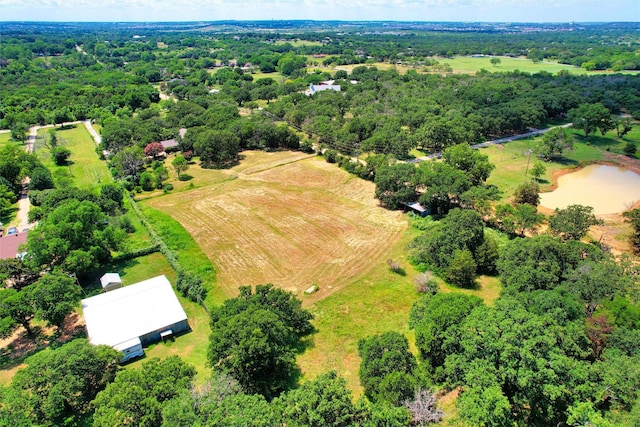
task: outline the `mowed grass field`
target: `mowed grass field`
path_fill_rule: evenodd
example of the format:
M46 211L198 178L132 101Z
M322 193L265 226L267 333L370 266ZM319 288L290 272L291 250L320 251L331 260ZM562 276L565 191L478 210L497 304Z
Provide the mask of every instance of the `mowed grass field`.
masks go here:
M313 314L317 333L309 337L308 348L297 358L304 378L310 379L333 368L347 380L349 387L359 396L362 391L358 377L360 360L357 353L358 339L391 330L402 331L414 342L407 323L411 306L420 297L412 281L418 273L408 261L406 245L421 232L410 226L410 219L406 214L381 208L373 197L375 185L352 176L321 158L297 152L245 152L240 164L228 170L205 170L194 164L187 172L193 178L188 182L174 182L175 190L170 194L149 198L140 202L147 212L150 208L161 210L179 221L214 263L217 281L213 291L215 302L237 295L238 286L270 283L294 293ZM480 277L477 290L466 291L480 296L490 305L501 291L499 281L494 278ZM405 273L392 273L387 264L388 258L399 262ZM303 291L315 283L320 286L319 292L306 296ZM442 283L442 292L459 291Z
M92 189L113 181L104 161L100 160L95 150L96 146L90 134L81 123L69 128L48 128L40 129L37 136L36 153L45 166L51 170L52 175L59 185L62 181L78 187ZM64 147L70 150L71 154L65 166L57 166L52 159L50 150L42 144L50 138L49 133L51 129L55 129L58 146Z
M434 58L441 64L447 64L451 66L455 73L466 74L474 74L482 69L492 72L508 72L517 70L530 73L547 72L554 74L560 71L568 71L573 74L585 74L588 72L582 68L564 64L560 64L556 62L539 62L535 63L527 58L517 58L501 56L496 58L500 59L500 63L494 66L490 61L492 57L486 56L479 57L467 56L459 56L451 58Z
M373 198L374 184L353 177L322 159L297 152L245 152L241 164L228 170L204 171L210 178L210 185L143 201L144 205L164 211L180 222L191 234L216 267L217 284L229 297L237 295L239 286L270 283L301 296L304 290L316 284L321 288L318 292L302 299L306 304L326 297L358 278L376 261L384 262L389 250L408 226L400 212L390 212L379 208ZM197 175L194 167L186 173Z
M518 71L530 73L547 72L553 74L563 71L567 71L572 74L601 74L612 73L607 71L589 71L575 66L546 61L535 63L527 58L495 57L500 59L500 63L494 66L490 61L490 56L475 57L471 56L456 56L458 57L446 58L437 57L433 58L441 65L447 64L451 67L453 74L474 74L483 69L489 72L507 72ZM379 62L345 65L336 66L335 68L321 67L314 67L327 72L333 73L337 70L344 70L350 73L355 68L361 66L373 66L381 70L396 69L398 73L403 74L410 70L414 70L420 73L428 72L439 73L443 72L425 66L405 64L395 64ZM638 73L632 71L622 73Z

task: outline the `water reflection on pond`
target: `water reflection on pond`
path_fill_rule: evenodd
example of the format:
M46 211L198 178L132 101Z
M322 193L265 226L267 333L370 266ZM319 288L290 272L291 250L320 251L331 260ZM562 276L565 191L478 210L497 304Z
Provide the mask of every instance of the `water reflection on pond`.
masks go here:
M589 165L581 170L561 176L558 180L558 188L552 192L540 194L540 205L552 209L566 207L573 204L579 204L593 207L595 214L599 215L623 212L640 199L640 175L625 168L605 165Z

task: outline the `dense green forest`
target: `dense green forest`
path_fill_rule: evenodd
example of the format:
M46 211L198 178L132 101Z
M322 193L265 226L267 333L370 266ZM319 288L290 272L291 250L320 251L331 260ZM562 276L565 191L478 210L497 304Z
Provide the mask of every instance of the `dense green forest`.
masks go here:
M620 140L640 119L640 68L640 40L635 23L573 26L539 25L535 31L410 23L380 27L374 23L355 24L302 22L183 24L0 24L0 126L17 142L26 142L30 127L89 120L100 127L101 137L95 156L107 161L115 182L79 189L50 171L39 158L15 143L0 147L0 220L10 219L25 176L30 178L31 221L40 223L28 236L25 259L0 260L0 337L7 338L22 328L32 338L34 324L60 329L84 293L83 282L109 263L161 252L176 272L176 289L196 303L206 305L209 267L197 268L178 258L170 230L154 231L132 197L145 193L170 193L169 170L177 172L178 182L196 162L204 169L229 168L242 162L242 150L297 150L318 154L360 178L373 181L381 209L399 209L407 202L420 202L432 215L411 218L413 237L406 255L422 274L416 289L421 294L406 317L416 341L394 330L359 340L361 397L357 399L335 370L301 381L295 358L313 344L314 318L297 297L270 284L240 287L239 296L206 307L210 321L205 384L195 384L197 368L175 356L147 360L138 368L118 367L119 353L80 338L35 353L0 392L0 426L113 425L164 426L397 426L437 424L478 426L640 426L640 272L636 255L615 256L600 242L585 238L590 227L601 223L588 206L573 205L546 218L537 211L542 161L532 169L533 178L520 185L509 203L499 203L503 190L486 182L497 167L471 144L559 124L570 124L585 137L583 143L616 129ZM531 62L553 61L578 67L586 73L481 70L474 74L458 74L440 64L452 56L522 57ZM545 134L538 160L562 162L575 141L563 127ZM467 293L438 291L443 281L459 290L473 289L479 274L499 278L503 290L493 306ZM44 142L55 164L66 166L70 153L51 131ZM443 422L437 399L456 392L456 415ZM632 228L631 243L639 249L640 209L624 213ZM136 229L132 221L142 222L152 237L136 247L127 244ZM329 79L341 90L304 91ZM177 142L166 151L179 153L166 164L165 140ZM629 141L624 153L634 159L638 144ZM411 162L433 152L442 160ZM400 274L402 269L389 259L389 267Z

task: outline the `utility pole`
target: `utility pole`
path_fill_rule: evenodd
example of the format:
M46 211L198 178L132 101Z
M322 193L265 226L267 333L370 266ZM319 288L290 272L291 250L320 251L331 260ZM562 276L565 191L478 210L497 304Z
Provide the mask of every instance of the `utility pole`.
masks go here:
M529 149L528 152L528 159L526 168L525 172L525 176L527 176L529 166L530 162L530 158L532 153L532 149Z

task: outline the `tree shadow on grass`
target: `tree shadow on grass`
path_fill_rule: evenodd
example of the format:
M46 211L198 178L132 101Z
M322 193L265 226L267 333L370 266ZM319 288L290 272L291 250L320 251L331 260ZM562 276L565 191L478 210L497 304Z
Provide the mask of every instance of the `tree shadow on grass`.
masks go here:
M295 347L295 350L297 354L302 354L308 350L314 348L315 348L315 342L313 336L314 335L309 335L309 336L302 338Z
M86 338L86 331L84 325L84 320L80 314L73 312L66 317L63 325L59 328L46 328L39 326L34 326L30 335L22 328L15 333L0 350L0 370L9 370L14 368L25 362L27 358L47 348L57 348L69 341L79 338Z
M184 174L184 173L180 175L179 181L183 182L185 181L189 181L194 178L192 176L188 174Z
M78 278L84 293L84 298L95 295L102 292L102 286L99 279L106 273L118 273L121 278L125 277L128 269L140 264L140 262L135 258L117 261L113 261L86 275L86 276Z
M576 166L580 163L577 160L562 156L557 156L559 157L554 157L551 161L554 163L559 164L565 166Z
M591 134L588 139L582 137L578 137L578 141L588 145L594 146L600 148L604 148L604 149L616 146L620 144L620 142L610 137L606 137L599 135Z

